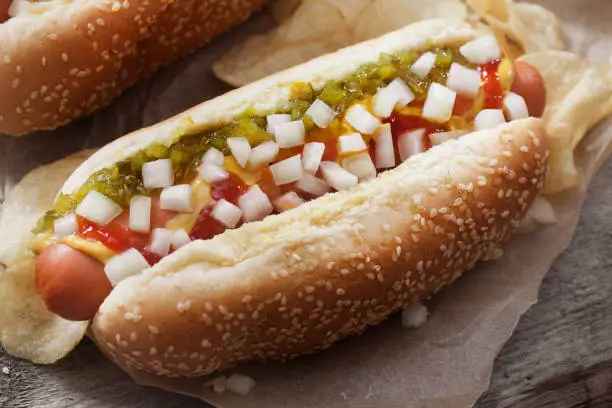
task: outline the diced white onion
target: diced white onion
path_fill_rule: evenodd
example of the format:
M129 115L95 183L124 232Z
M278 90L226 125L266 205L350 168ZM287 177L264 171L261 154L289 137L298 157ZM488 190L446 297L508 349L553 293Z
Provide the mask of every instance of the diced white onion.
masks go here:
M376 168L381 169L385 169L394 167L396 163L395 160L395 155L394 146L390 124L384 124L379 128L374 136L375 140L376 164Z
M91 190L76 208L76 214L86 219L99 225L106 225L122 213L122 208L111 199L96 191Z
M399 95L399 99L396 107L403 107L407 105L415 99L415 95L405 82L400 78L396 78L386 87Z
M171 230L163 228L155 228L152 233L151 238L149 245L149 251L153 253L162 257L168 255L170 248L172 240L173 233Z
M176 250L186 245L192 241L186 231L182 229L179 229L172 232L172 237L171 241L172 247Z
M278 212L284 212L295 208L299 206L305 202L298 194L292 191L285 194L274 201L274 206Z
M301 178L303 173L301 156L298 154L274 164L269 167L275 182L279 186L297 181Z
M339 149L341 153L359 152L367 149L367 146L360 133L352 133L352 134L341 136L339 138Z
M238 207L231 203L221 198L216 204L211 214L213 218L220 222L229 228L233 228L237 225L240 220L242 216L242 210Z
M486 36L480 37L472 41L467 43L459 48L460 53L470 62L474 64L481 65L487 63L487 62L501 57L501 50L496 38L492 35L488 35Z
M267 132L271 134L274 134L274 130L275 126L284 123L290 122L292 118L290 114L273 114L267 116Z
M244 221L247 222L257 221L262 219L268 215L273 211L273 207L267 195L257 186L257 185L253 186L244 194L238 199L238 205L242 211Z
M436 61L436 55L431 52L426 52L412 65L411 70L417 76L422 79L426 78L431 70L434 66Z
M424 142L423 140L425 132L425 129L416 129L418 130L409 131L404 133L399 136L398 141L398 148L401 160L404 161L413 155L420 153L424 151Z
M474 124L475 130L479 130L490 129L495 128L501 124L505 123L506 121L502 110L496 109L485 109L477 114L474 120Z
M304 114L310 116L313 121L318 127L322 128L326 128L332 121L336 115L336 112L329 106L324 102L317 98L313 103Z
M359 181L368 180L376 177L377 173L376 168L368 152L366 152L361 154L350 156L346 158L342 161L342 166L348 171L358 177Z
M231 151L234 157L239 165L244 168L248 162L251 151L250 145L247 139L243 137L234 137L227 139L227 144Z
M249 159L249 165L254 168L269 164L271 162L275 159L278 154L279 150L279 146L276 142L272 141L268 141L263 143L252 149Z
M380 117L385 118L389 117L392 113L400 98L399 94L392 89L388 87L384 88L380 88L374 98L373 103L373 110L374 114Z
M54 221L54 232L58 239L66 236L71 235L77 232L78 226L76 215L75 213L71 213L64 216Z
M523 97L517 94L511 92L506 95L504 99L503 104L504 111L510 121L528 118L529 116L528 108L525 101Z
M288 148L296 146L303 145L305 141L305 128L303 122L300 120L279 124L274 127L274 136L280 148Z
M343 190L351 188L358 184L358 179L357 177L340 166L337 162L325 161L320 164L323 176L327 183L337 190Z
M233 393L238 395L245 396L249 394L255 386L256 382L250 377L234 373L226 380L225 385L227 390Z
M373 134L380 125L380 121L361 105L355 105L349 109L345 116L348 123L354 128L358 131L364 134Z
M456 98L456 92L444 86L437 83L432 83L429 90L423 109L422 115L424 118L439 122L446 122L451 118Z
M152 201L150 197L142 196L135 196L130 200L129 221L129 229L136 232L146 233L150 231L151 205Z
M422 303L416 303L411 305L402 311L402 323L403 327L410 328L415 328L420 326L426 322L428 317L428 310Z
M222 166L224 162L224 154L216 148L212 147L206 151L202 157L201 162L203 164L209 164L218 166Z
M472 98L475 98L478 94L480 89L481 79L479 71L467 68L457 63L453 63L448 74L447 84L446 85L449 89L453 90L459 94Z
M308 173L304 173L302 178L296 183L295 187L299 190L306 193L317 197L323 195L327 193L331 190L330 186L323 180L314 176L314 175Z
M548 200L541 196L537 196L532 205L528 211L528 215L536 221L541 224L556 224L558 221L558 217L554 209Z
M171 161L168 159L161 159L150 162L144 163L142 167L142 172L143 184L145 188L150 189L162 188L170 186L174 184L174 174Z
M160 209L178 212L188 213L193 211L193 188L188 184L178 185L164 188L161 193L160 198Z
M130 276L140 273L145 269L149 268L150 266L146 260L140 252L133 248L132 248L114 257L108 262L106 264L104 269L107 277L113 286L117 285L122 280Z
M226 179L229 177L229 173L219 166L214 164L205 163L200 166L199 171L200 176L208 183L213 183L221 181Z
M303 170L307 172L316 173L318 169L325 150L325 144L318 142L312 142L306 144L303 149L302 164Z
M452 131L433 133L429 135L432 146L436 146L445 142L452 139L457 139L461 136L467 132L458 131L454 130L456 131Z

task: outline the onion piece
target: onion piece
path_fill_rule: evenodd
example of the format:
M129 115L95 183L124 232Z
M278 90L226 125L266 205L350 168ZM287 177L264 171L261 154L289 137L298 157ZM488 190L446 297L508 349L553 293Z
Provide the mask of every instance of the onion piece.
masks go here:
M406 83L400 78L396 78L386 87L399 95L399 99L396 107L403 107L407 105L415 99L415 95Z
M306 144L303 149L302 164L303 170L307 172L316 173L318 169L324 153L325 149L325 144L320 142L312 142Z
M413 64L410 70L417 76L422 79L426 78L431 70L434 66L436 61L436 55L431 52L427 52L421 56L417 61Z
M110 222L122 213L122 208L112 200L104 195L94 190L91 190L76 208L76 214L90 221L103 226Z
M446 86L457 93L474 99L479 93L481 82L481 77L479 71L467 68L457 63L453 63L448 74L448 77Z
M189 213L193 211L193 190L190 184L183 184L179 185L167 187L162 190L160 197L160 209L167 210L178 212Z
M291 122L291 118L292 119L290 114L273 114L267 116L267 132L271 134L274 134L274 130L275 126L285 123Z
M414 303L402 311L402 326L408 328L416 328L420 326L426 322L428 317L428 310L423 304L419 303Z
M151 205L152 201L150 197L142 196L135 196L130 200L129 221L129 229L136 232L147 233L150 231Z
M216 204L211 214L212 217L223 224L228 228L235 228L238 223L242 217L242 210L237 206L229 202L224 199L220 199Z
M224 154L220 151L214 147L210 147L203 155L201 161L202 164L210 164L220 166L222 166L224 162Z
M394 167L396 163L395 160L395 155L394 146L390 124L383 124L377 131L374 136L375 140L376 164L376 168L381 169L385 169Z
M247 222L258 221L264 218L273 211L273 207L267 195L262 191L258 185L254 185L238 199L238 205L242 211L244 221Z
M297 193L292 191L285 194L274 201L274 206L278 212L284 212L295 208L299 206L306 201L300 197Z
M515 93L509 92L505 97L503 101L503 109L506 115L510 121L528 118L529 114L528 108L525 101L523 97Z
M76 215L75 213L71 213L54 221L54 232L57 238L61 238L76 233L78 229L78 225Z
M169 253L172 240L173 233L171 230L163 228L155 228L152 233L149 245L149 251L154 254L163 257L167 256Z
M244 168L248 162L251 151L251 147L248 140L244 137L234 137L227 139L227 144L231 151L234 157L239 165Z
M367 149L367 145L365 143L361 134L357 133L352 133L352 134L341 136L339 138L339 147L340 153L347 153L363 151Z
M140 252L133 248L131 248L126 251L114 257L107 262L104 268L107 277L113 286L117 285L121 281L130 276L138 274L151 266L149 264Z
M373 100L373 110L374 114L380 117L385 118L389 117L392 113L398 103L400 99L400 95L391 88L387 87L385 88L379 88Z
M355 105L349 109L345 116L346 119L349 124L358 131L367 135L373 134L380 125L380 121L361 105Z
M186 245L192 241L186 231L182 229L177 229L179 230L174 230L172 233L172 237L171 241L172 247L176 250Z
M342 167L354 175L358 177L359 181L368 180L376 177L377 173L376 168L368 152L363 153L347 157L342 162Z
M226 179L229 177L229 173L221 167L217 165L208 163L203 163L199 169L199 173L202 179L209 183L213 183L221 181Z
M336 113L333 109L320 99L316 99L313 103L308 109L305 113L305 115L308 115L319 128L326 128L332 122L336 115Z
M321 196L329 192L331 189L330 185L322 179L318 178L313 175L308 173L304 173L302 178L296 183L295 188L301 191L316 197Z
M298 154L274 164L269 167L275 182L278 186L290 183L297 181L301 178L303 173L301 156Z
M144 163L142 167L142 172L143 184L145 188L150 189L162 188L170 186L174 184L174 175L171 159L160 159L150 162Z
M338 163L330 161L323 161L320 166L322 171L323 176L327 183L337 190L343 190L351 188L358 184L358 178L354 175L341 167Z
M485 109L477 114L474 120L474 127L477 131L479 130L490 129L495 128L501 124L505 123L506 121L502 110L496 109Z
M398 147L400 158L402 162L409 158L411 156L420 153L424 151L424 141L425 129L418 129L411 131L405 132L400 135L398 139Z
M296 146L303 145L305 141L305 128L303 122L300 120L279 124L274 127L274 136L280 148L288 148Z
M254 168L269 164L275 159L278 154L279 150L279 146L276 142L272 141L269 141L262 143L251 150L251 153L249 157L249 165Z
M459 52L471 63L478 65L481 65L495 59L501 58L501 49L496 38L492 35L487 35L476 39L467 43L459 48Z
M432 83L429 90L423 109L422 115L424 118L439 122L446 122L451 118L456 98L456 92L444 86L437 83Z
M226 380L225 385L228 391L238 395L245 396L249 394L255 386L256 382L250 377L234 373Z

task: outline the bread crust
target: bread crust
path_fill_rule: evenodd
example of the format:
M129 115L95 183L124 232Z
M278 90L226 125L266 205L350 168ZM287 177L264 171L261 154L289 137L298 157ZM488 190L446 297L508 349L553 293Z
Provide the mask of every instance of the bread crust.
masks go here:
M99 0L95 1L75 0L53 7L42 14L21 13L0 26L0 132L16 136L39 130L56 128L105 106L138 80L150 74L160 67L188 54L214 37L243 20L267 0Z
M465 136L457 141L450 141L411 158L397 168L350 190L327 195L288 212L226 232L208 241L196 241L182 248L142 274L122 281L103 303L94 321L93 330L98 344L120 366L166 376L192 376L206 374L252 360L287 359L328 347L338 340L360 332L405 306L428 297L456 279L508 239L543 186L549 153L545 127L540 119L526 119Z

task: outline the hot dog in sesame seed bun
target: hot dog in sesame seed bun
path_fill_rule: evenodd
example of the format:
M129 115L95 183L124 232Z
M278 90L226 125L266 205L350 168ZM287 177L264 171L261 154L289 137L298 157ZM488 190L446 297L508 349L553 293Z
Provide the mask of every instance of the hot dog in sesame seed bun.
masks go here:
M493 36L456 21L434 20L409 26L377 39L339 51L226 94L157 125L118 139L92 155L66 181L55 201L40 220L32 244L36 290L48 311L69 321L92 321L95 341L120 366L166 376L199 376L251 360L286 359L320 350L385 319L392 313L438 292L506 242L544 185L549 156L548 137L540 115L546 90L536 68L507 59Z
M53 129L105 106L138 80L150 74L160 67L186 55L247 17L264 4L266 0L211 0L199 1L177 0L46 0L40 1L10 0L0 2L0 110L0 134L19 136L39 130Z

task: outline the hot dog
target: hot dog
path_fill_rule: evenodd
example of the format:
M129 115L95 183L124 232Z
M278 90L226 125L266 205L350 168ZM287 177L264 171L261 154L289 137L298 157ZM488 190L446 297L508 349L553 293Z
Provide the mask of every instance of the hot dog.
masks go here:
M462 22L430 21L408 27L375 40L349 48L263 80L206 103L158 125L121 138L97 152L74 172L37 228L36 286L50 310L67 319L93 319L93 331L98 343L113 360L126 367L169 376L206 374L247 360L285 359L326 347L387 317L391 313L437 292L507 240L543 186L549 153L545 128L537 116L547 91L532 67L506 59L493 36L480 34ZM89 301L74 289L85 276L82 268L91 264L92 285L101 285ZM65 279L71 284L55 285Z
M0 54L0 95L0 133L17 136L44 129L53 129L105 106L139 79L147 76L158 68L184 56L241 21L264 4L266 0L246 0L234 1L216 0L204 2L159 0L141 1L107 1L79 2L55 0L0 0L0 40L2 50Z

